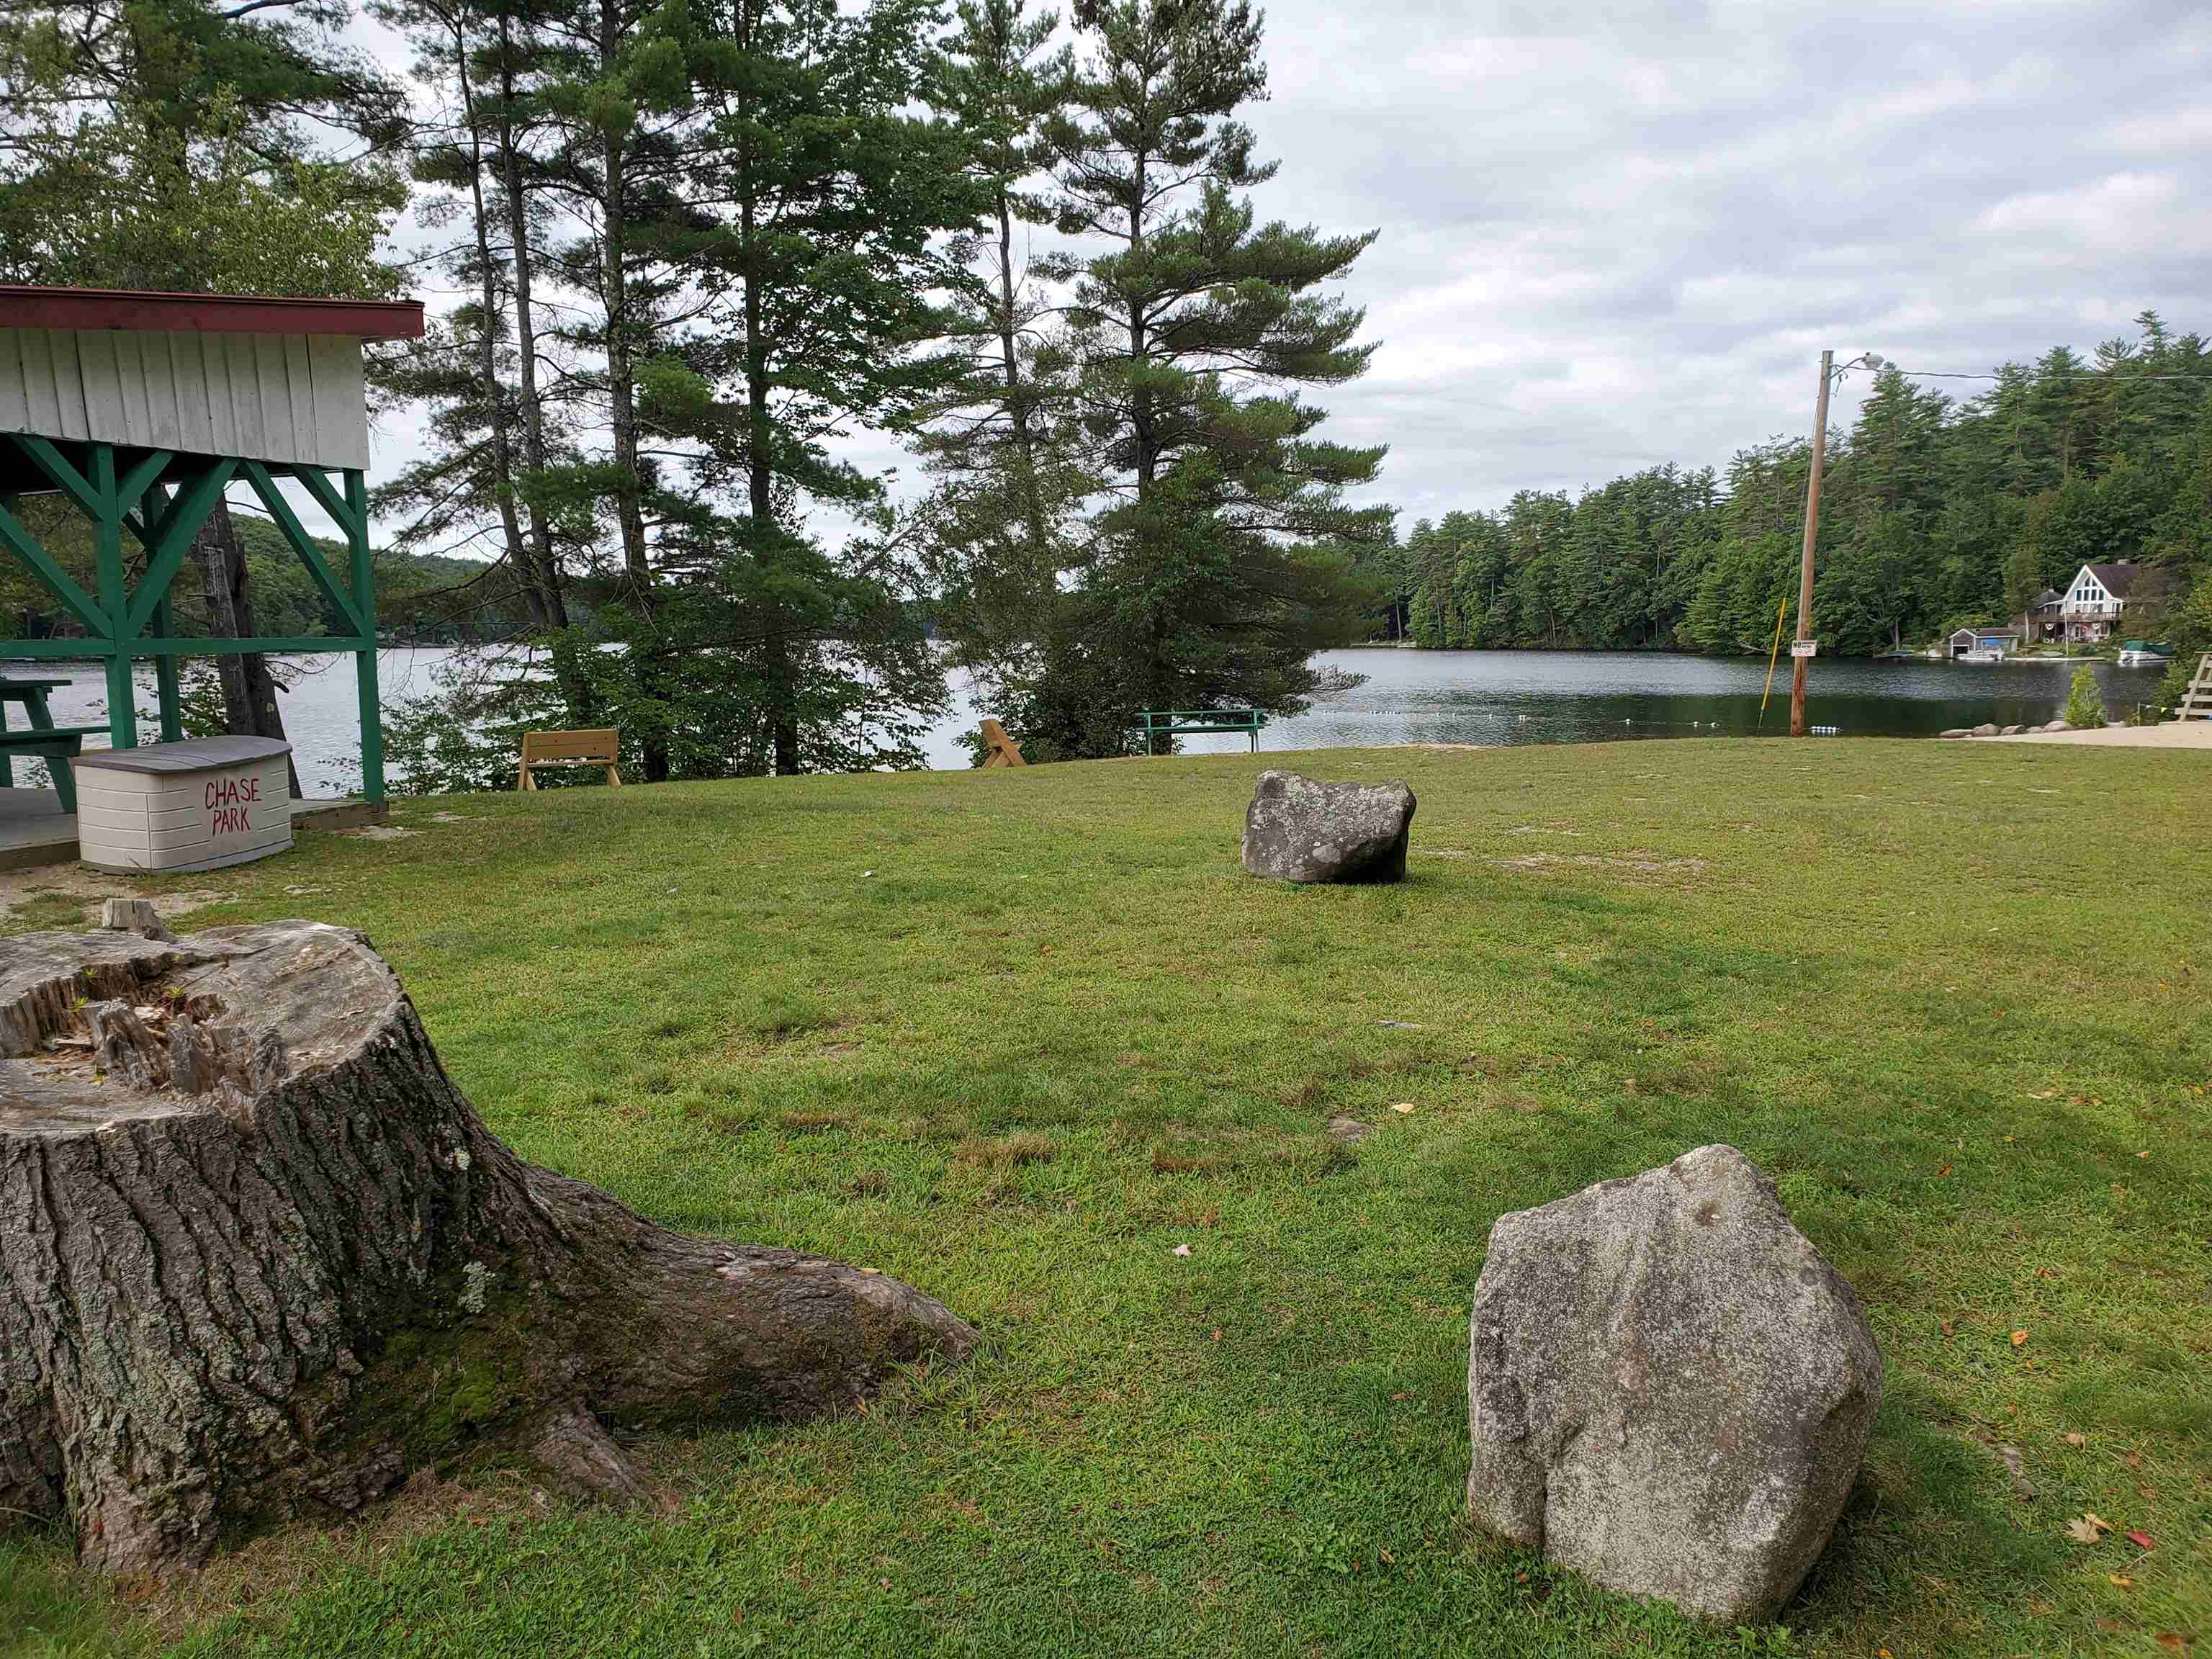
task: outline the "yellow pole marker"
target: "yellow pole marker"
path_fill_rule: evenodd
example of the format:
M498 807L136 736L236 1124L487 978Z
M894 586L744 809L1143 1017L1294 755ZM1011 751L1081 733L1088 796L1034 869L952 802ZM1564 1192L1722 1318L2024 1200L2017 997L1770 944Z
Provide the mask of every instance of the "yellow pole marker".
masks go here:
M1773 678L1788 606L1788 597L1785 592L1778 605L1777 627L1770 656L1770 664L1760 708L1759 723L1763 725L1763 716L1771 694Z

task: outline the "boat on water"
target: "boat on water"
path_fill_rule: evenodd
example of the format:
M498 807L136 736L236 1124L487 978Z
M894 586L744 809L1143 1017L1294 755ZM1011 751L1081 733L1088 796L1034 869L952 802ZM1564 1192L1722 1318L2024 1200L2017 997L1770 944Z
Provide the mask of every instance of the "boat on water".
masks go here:
M1964 652L1956 657L1954 660L1968 664L2000 664L2006 660L2006 653L2000 650L1977 648Z
M2170 663L2172 659L2170 647L2147 641L2132 640L2125 641L2118 659L2120 665L2132 667L2157 666Z

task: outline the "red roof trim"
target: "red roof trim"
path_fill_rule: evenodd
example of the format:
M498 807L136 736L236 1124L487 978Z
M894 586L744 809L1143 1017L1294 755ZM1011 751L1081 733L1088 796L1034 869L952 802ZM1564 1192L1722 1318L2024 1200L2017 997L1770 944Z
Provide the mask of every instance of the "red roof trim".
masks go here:
M26 328L336 336L374 339L420 337L424 329L423 306L419 301L375 301L313 297L262 297L23 286L0 284L0 328Z

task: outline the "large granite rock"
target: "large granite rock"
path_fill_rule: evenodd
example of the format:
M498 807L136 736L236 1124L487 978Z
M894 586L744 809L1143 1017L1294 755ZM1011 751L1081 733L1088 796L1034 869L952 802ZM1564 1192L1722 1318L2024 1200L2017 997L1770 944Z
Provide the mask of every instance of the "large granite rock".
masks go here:
M1853 1291L1790 1222L1771 1183L1735 1148L1711 1145L1631 1179L1607 1182L1495 1222L1473 1309L1468 1382L1473 1458L1468 1498L1475 1522L1621 1592L1661 1597L1727 1625L1771 1617L1794 1595L1829 1535L1856 1475L1881 1391L1881 1360Z
M1410 824L1416 805L1415 796L1402 781L1376 786L1318 781L1289 770L1269 770L1261 773L1242 841L1243 867L1255 875L1299 883L1392 881L1405 875Z

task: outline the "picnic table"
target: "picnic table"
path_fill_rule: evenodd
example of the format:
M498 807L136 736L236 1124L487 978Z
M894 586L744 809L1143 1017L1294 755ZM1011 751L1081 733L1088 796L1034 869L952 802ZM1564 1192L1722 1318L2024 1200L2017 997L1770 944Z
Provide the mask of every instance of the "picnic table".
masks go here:
M12 757L19 752L46 760L63 813L72 814L76 811L76 789L69 757L79 753L83 735L106 732L106 726L57 727L52 719L47 694L72 684L68 678L0 678L0 787L13 787ZM9 704L21 704L26 711L29 727L21 731L7 729L7 708Z

